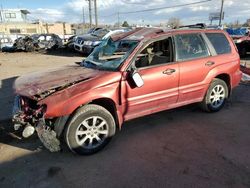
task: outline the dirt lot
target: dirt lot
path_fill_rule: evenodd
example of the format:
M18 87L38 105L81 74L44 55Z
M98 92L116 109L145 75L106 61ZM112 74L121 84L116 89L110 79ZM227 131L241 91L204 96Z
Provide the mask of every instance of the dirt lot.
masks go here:
M68 54L67 56L26 53L0 54L0 120L0 166L0 187L116 187L200 187L204 188L227 187L250 187L250 119L249 115L250 107L250 85L241 85L234 91L233 96L222 111L211 114L205 113L199 110L195 104L186 107L154 114L150 116L134 120L124 124L122 131L117 134L111 142L103 151L91 156L76 156L64 148L61 153L51 153L45 150L36 136L23 140L13 134L10 119L13 96L12 86L17 76L30 72L60 66L73 64L82 60L81 56Z

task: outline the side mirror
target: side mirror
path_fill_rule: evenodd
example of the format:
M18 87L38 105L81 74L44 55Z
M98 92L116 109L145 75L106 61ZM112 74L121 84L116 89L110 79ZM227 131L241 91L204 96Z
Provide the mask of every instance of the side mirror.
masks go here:
M144 85L144 82L141 76L138 72L133 72L132 76L132 80L133 80L136 86L140 88L141 87Z

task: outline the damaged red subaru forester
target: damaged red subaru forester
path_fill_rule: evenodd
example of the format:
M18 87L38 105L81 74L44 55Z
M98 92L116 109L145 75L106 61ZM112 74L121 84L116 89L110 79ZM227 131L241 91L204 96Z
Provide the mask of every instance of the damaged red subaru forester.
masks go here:
M200 28L196 24L197 28L184 28L165 31L159 28L146 28L138 29L112 37L104 41L79 65L64 67L39 73L35 73L18 78L15 83L16 96L13 111L14 128L23 130L23 136L28 137L36 131L43 144L52 152L60 150L60 140L64 139L69 149L77 154L92 154L102 149L122 126L123 122L129 120L157 112L193 103L200 103L203 109L208 112L215 112L221 109L230 95L233 88L237 86L241 78L240 63L238 52L229 36L223 31Z

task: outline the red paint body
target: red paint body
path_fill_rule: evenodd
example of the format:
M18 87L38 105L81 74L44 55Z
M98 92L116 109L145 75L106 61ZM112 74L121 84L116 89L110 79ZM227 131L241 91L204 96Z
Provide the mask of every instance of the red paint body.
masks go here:
M211 81L216 77L220 75L225 75L229 76L231 89L238 85L241 77L239 56L232 41L228 35L222 31L208 30L172 30L167 32L157 33L158 29L154 32L142 29L131 34L135 37L143 36L140 40L139 44L119 69L119 71L115 72L94 70L78 66L70 67L50 72L35 74L18 79L16 83L17 94L31 98L37 94L47 91L46 90L74 82L75 83L52 94L38 101L38 104L44 104L48 107L44 118L53 118L72 114L78 107L91 102L97 99L110 99L115 105L120 127L124 121L139 117L160 111L202 101ZM138 71L144 80L144 85L140 88L134 88L130 86L128 79L130 73L126 69L131 63L133 57L145 42L165 36L172 36L182 33L203 33L206 32L223 32L227 37L230 43L232 50L231 54L212 56L188 61L176 62L149 67L140 68ZM161 74L168 69L175 69L176 71L171 75ZM209 67L204 64L210 60L216 63Z

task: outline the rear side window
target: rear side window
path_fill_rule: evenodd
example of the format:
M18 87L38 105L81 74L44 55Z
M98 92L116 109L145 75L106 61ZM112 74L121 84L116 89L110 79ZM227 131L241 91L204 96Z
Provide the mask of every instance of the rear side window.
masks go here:
M209 53L203 39L200 34L182 34L180 35L176 35L175 40L176 44L176 48L178 61L182 61L194 59L201 58L209 56Z
M212 44L215 50L218 55L222 54L226 54L231 53L231 47L228 40L227 40L226 36L222 33L206 33L206 35Z

